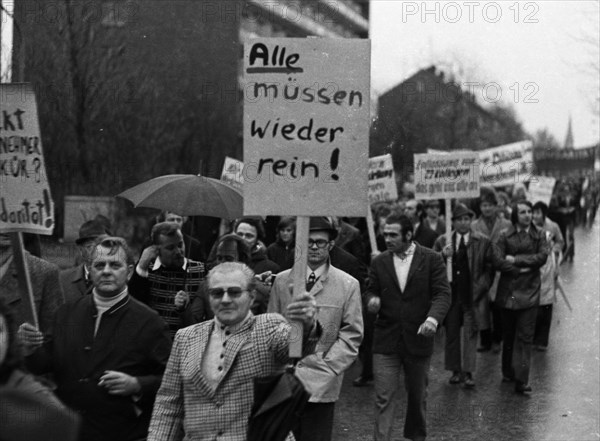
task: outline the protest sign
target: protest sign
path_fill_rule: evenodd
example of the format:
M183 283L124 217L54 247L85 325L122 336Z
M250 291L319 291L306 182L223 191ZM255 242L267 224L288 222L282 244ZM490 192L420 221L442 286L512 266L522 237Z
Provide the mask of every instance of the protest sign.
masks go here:
M27 232L46 235L52 235L54 224L54 208L45 167L35 96L30 84L0 84L1 117L0 124L0 232Z
M370 41L346 39L311 39L276 38L272 39L253 39L244 46L244 213L250 215L319 215L364 216L368 205L367 186L370 90Z
M369 204L379 202L394 201L398 199L397 189L392 160L392 156L389 154L369 158L368 189Z
M523 183L529 181L533 172L533 146L531 141L522 141L479 151L479 156L481 163L481 178L482 184L486 184L494 186L504 186L513 185L518 182Z
M244 163L236 159L229 157L225 157L225 159L221 176L221 180L228 183L232 186L242 191L244 180L243 175L243 171Z
M528 193L528 200L534 204L539 201L543 202L549 207L553 191L556 182L556 178L551 177L539 176L532 176L529 184Z
M474 198L479 196L479 157L477 152L463 152L450 155L444 154L414 154L414 170L415 198L424 200L431 199Z
M263 38L250 40L244 47L244 213L248 215L297 215L295 261L293 269L293 295L305 292L308 240L309 216L364 216L368 208L367 180L370 115L370 40L328 39ZM290 344L290 358L300 358L302 350L302 325L294 322Z
M415 199L445 199L446 227L446 243L451 244L451 198L474 198L479 197L479 183L480 179L479 164L479 156L477 152L466 152L450 154L414 154L414 167ZM448 280L452 282L452 264L451 257L448 257L446 266Z

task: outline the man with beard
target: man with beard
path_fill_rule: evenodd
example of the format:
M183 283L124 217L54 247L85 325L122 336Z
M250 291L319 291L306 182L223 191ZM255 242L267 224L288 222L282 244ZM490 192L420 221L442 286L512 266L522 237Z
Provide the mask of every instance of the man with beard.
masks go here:
M393 214L387 217L383 232L387 250L374 258L371 263L366 298L369 311L378 314L375 324L373 351L374 375L376 398L376 417L374 440L379 441L390 441L398 401L397 395L400 384L400 371L404 371L408 399L404 432L404 437L414 440L424 440L426 436L426 401L429 365L434 346L434 336L449 308L451 299L445 266L441 255L413 241L413 225L407 216Z

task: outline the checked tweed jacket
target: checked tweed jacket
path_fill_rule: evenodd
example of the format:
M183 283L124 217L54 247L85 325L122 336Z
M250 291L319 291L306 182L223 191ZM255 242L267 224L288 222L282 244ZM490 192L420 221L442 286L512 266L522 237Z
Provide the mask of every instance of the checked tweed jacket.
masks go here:
M288 354L288 341L291 328L287 321L280 314L264 314L253 316L236 332L229 337L224 348L223 377L214 391L202 373L202 358L215 324L214 319L182 329L177 332L169 361L156 400L150 427L148 441L199 441L221 439L232 441L242 441L246 439L247 426L253 400L253 379L282 372L289 361ZM314 352L320 333L320 329L304 340L303 355Z

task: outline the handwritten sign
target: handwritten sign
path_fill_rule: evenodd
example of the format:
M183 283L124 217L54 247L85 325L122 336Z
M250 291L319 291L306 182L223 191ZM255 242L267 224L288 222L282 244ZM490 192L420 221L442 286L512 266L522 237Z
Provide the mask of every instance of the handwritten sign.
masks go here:
M236 159L229 157L225 157L225 159L221 176L221 181L227 182L232 186L241 190L242 190L244 181L243 173L244 163Z
M46 173L34 92L30 84L0 84L0 232L28 232L47 235L52 234L55 221L54 216L54 208Z
M518 182L524 183L530 180L533 172L533 147L531 141L522 141L479 151L479 155L481 163L481 174L482 184L486 184L494 186L503 186L516 184Z
M394 201L398 199L397 189L393 166L392 157L390 154L369 158L368 191L369 203L372 204L377 202Z
M274 39L252 39L244 49L244 213L255 215L276 215L280 214L312 216L321 215L364 216L368 202L367 186L370 90L370 42L366 40L340 39Z
M415 198L424 200L431 199L474 198L479 196L479 157L477 152L464 152L453 154L418 154L414 155L414 166Z
M539 176L532 176L529 184L528 193L528 200L534 204L539 201L543 202L549 206L553 192L554 187L556 183L556 178L551 177Z

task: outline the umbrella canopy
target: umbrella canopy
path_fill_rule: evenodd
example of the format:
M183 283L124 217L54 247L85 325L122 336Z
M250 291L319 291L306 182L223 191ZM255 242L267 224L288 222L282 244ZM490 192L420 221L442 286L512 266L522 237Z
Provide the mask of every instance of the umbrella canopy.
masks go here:
M135 207L145 207L171 211L180 215L191 216L211 216L231 220L243 216L243 198L241 192L223 181L197 175L174 174L157 177L124 191L116 196L131 201Z
M248 426L247 441L282 441L286 439L291 430L296 428L303 410L310 396L300 381L293 373L293 369L288 369L285 373L254 379L254 401Z

